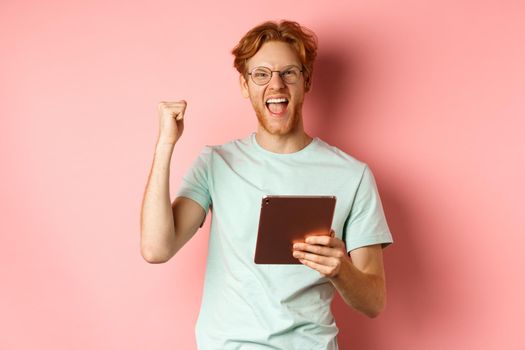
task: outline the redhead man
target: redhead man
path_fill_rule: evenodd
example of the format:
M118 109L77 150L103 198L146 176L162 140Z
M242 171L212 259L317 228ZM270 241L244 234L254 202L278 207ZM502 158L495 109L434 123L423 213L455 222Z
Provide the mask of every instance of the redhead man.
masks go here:
M310 136L303 128L302 107L306 93L310 90L318 40L314 33L293 21L265 22L248 31L233 50L235 67L238 71L242 95L250 100L258 121L257 130L246 137L216 146L205 146L186 174L173 202L169 198L169 169L172 152L183 131L186 101L161 102L159 106L160 128L153 164L142 204L141 223L141 251L145 260L151 263L164 263L174 256L202 225L209 210L212 216L209 247L202 304L196 327L198 349L271 349L330 350L337 349L337 327L329 307L336 290L350 307L370 317L376 317L385 307L386 295L382 249L393 242L384 214L373 175L367 165L317 137ZM338 197L330 236L314 236L293 245L293 256L301 263L288 265L261 265L253 263L261 199L264 194L332 195Z

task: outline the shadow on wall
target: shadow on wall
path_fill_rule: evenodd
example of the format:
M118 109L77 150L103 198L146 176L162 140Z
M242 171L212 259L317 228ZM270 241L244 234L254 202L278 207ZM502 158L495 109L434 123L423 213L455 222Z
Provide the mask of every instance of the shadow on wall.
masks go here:
M427 329L431 331L437 322L445 323L452 318L456 318L462 311L458 308L451 309L448 303L459 297L452 291L443 289L441 281L432 277L432 262L426 262L424 247L417 247L417 237L426 232L432 223L428 219L420 218L413 208L399 183L408 183L394 180L402 177L406 174L394 174L399 170L377 167L378 171L374 171L388 223L394 239L394 244L386 248L384 256L388 296L386 309L378 318L370 319L347 306L337 294L332 305L332 309L339 329L338 341L341 349L401 349L400 344L388 343L388 335L394 333L402 339L412 339L417 329ZM352 53L347 49L335 46L325 47L319 54L314 71L312 92L310 92L308 109L314 118L309 119L310 131L350 154L352 150L363 149L352 133L352 122L362 121L361 111L366 110L366 104L371 102L370 96L363 99L360 87L369 86L368 81L371 68L364 54L358 50ZM420 205L435 206L435 199L429 198L423 188L417 196Z
M307 131L344 150L352 148L348 141L353 138L351 134L352 128L347 127L351 122L355 115L359 113L357 106L358 102L358 90L364 71L357 59L358 55L350 54L337 45L329 45L320 50L315 64L312 89L306 99L309 119ZM332 310L339 329L338 341L340 349L371 349L375 346L374 337L378 335L375 330L373 321L347 306L337 293L332 304ZM349 129L344 132L349 137L342 139L337 139L339 128ZM398 228L391 227L394 233ZM397 237L393 238L397 241Z
M350 139L349 134L338 129L352 123L352 119L359 115L359 93L362 82L366 81L365 73L358 59L359 55L354 54L335 45L326 44L319 52L314 65L312 88L305 99L305 119L308 125L307 132L311 132L315 135L327 140L334 145L338 145Z
M411 239L417 232L410 219L410 213L406 212L396 192L401 190L394 188L387 188L377 181L386 217L395 242L384 250L384 259L387 287L387 307L377 318L371 319L359 313L346 305L338 294L332 305L332 310L340 331L338 338L341 349L380 349L387 348L395 350L401 348L393 344L386 344L386 334L392 333L392 329L401 330L406 334L402 338L410 338L424 315L419 310L429 311L413 303L418 299L416 294L425 295L430 284L419 256L422 252L417 250L412 243Z
M348 94L351 89L352 82L346 78L353 75L349 71L355 66L340 52L327 48L318 54L314 67L313 77L311 90L305 100L308 103L309 125L313 126L307 129L314 129L314 134L318 135L322 138L327 138L333 131L335 125L341 124L340 118L342 114L339 110L342 101Z

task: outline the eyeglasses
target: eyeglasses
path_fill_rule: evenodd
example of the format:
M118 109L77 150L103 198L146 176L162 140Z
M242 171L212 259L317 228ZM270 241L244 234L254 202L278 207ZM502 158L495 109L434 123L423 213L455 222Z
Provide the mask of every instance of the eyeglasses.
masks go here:
M288 84L293 84L297 82L300 75L303 71L296 66L291 66L281 71L273 71L266 67L255 67L252 71L246 74L251 76L253 82L258 85L265 85L269 83L273 75L273 72L277 72L283 81Z

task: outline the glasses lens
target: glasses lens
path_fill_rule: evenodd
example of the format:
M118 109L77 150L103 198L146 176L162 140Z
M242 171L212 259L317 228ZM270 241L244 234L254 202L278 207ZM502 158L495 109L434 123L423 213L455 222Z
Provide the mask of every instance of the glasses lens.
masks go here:
M255 67L250 74L254 82L259 85L265 85L271 80L272 76L272 70L266 67ZM294 66L295 67L290 67L278 73L285 83L292 84L296 83L298 81L301 71L299 68Z
M260 67L256 68L252 71L251 76L254 82L259 85L263 85L269 82L271 78L272 73L270 69L263 67Z
M297 82L299 78L300 70L296 67L291 67L281 72L281 76L282 78L286 83L293 84Z

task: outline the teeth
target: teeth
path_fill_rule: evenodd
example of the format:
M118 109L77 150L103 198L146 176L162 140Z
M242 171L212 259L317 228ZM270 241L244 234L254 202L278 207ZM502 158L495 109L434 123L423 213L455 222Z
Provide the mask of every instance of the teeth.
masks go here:
M289 101L285 98L271 98L266 101L267 104L274 103L285 103Z

